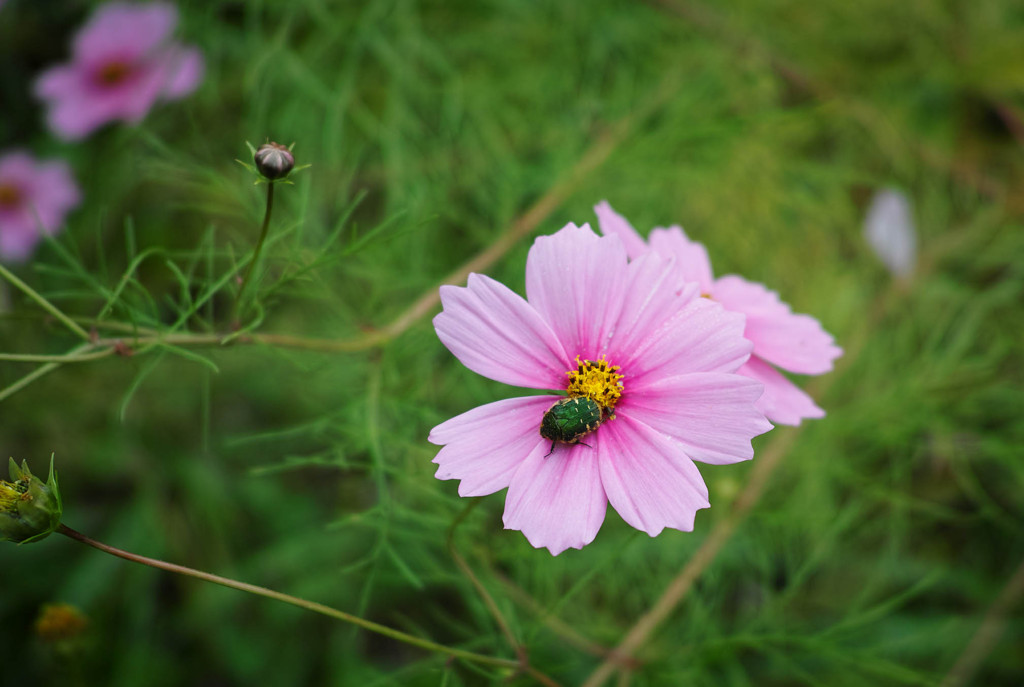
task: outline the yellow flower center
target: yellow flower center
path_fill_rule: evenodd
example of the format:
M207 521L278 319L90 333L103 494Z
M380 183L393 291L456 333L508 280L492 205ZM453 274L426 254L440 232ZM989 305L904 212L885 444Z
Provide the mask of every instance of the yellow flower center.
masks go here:
M622 380L624 375L616 373L621 367L609 364L603 355L597 361L581 360L579 356L576 357L577 369L568 371L569 382L567 390L569 398L587 397L593 400L606 410L612 410L621 397L623 389Z
M17 511L17 505L19 501L31 499L31 495L27 494L28 485L27 481L19 480L13 483L5 481L0 481L0 512L12 513Z
M20 205L22 197L21 190L15 186L10 184L0 184L0 209L11 209L16 208Z
M106 86L114 86L126 80L132 71L132 67L129 63L118 61L112 61L105 64L96 71L96 79L99 84Z

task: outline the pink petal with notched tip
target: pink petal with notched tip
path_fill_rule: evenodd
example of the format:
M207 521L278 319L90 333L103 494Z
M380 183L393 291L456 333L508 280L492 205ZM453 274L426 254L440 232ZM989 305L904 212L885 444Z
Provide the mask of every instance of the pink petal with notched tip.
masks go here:
M598 218L599 229L604 236L618 236L621 241L630 259L635 259L648 252L648 247L640 235L625 218L613 210L608 201L602 201L593 208Z
M482 275L470 274L467 287L442 286L440 291L443 311L432 320L437 334L446 347L469 369L491 379L520 387L555 389L565 386L565 371L571 367L569 358L551 329L528 303L501 283Z
M651 250L664 257L674 257L682 278L686 281L699 283L702 294L710 294L713 283L713 275L710 260L705 246L688 238L682 228L677 226L673 226L667 229L656 228L650 233L649 242Z
M802 419L814 419L824 417L826 413L814 403L812 398L776 369L753 355L748 362L736 372L761 382L765 388L764 393L755 405L767 418L776 423L795 426L800 424Z
M550 446L550 441L542 438L538 431L545 411L560 399L552 396L539 396L508 399L480 406L448 420L432 429L428 438L432 443L444 446L433 460L439 466L435 475L439 480L459 479L459 496L483 496L508 487L513 475L524 459L539 445Z
M626 271L627 257L619 239L601 239L586 225L580 227L570 224L554 235L538 237L528 255L526 270L526 290L528 302L550 326L572 359L578 354L585 359L597 358L607 337L609 326L614 320L622 300L622 279Z
M545 457L549 450L549 444L545 441L532 450L515 473L509 486L503 518L505 529L521 530L533 547L547 547L554 556L569 548L581 548L593 540L602 524L606 513L607 499L601 481L599 463L594 448L581 445L558 444L550 456Z
M619 514L628 524L655 537L666 527L692 532L696 510L709 507L707 489L695 465L685 454L682 447L670 438L629 417L622 415L603 424L594 443L598 458L601 480L608 499Z
M763 387L759 382L733 374L711 373L692 373L684 375L655 379L645 384L635 383L629 387L617 411L677 440L691 459L712 464L727 464L753 458L751 439L773 428L753 403L762 395Z
M747 315L745 336L754 343L753 353L764 360L791 372L807 374L820 374L831 370L833 360L842 354L842 349L834 345L834 340L812 316L793 313L788 305L782 302L776 293L759 284L747 281L737 276L729 275L719 279L714 283L713 297L726 308Z

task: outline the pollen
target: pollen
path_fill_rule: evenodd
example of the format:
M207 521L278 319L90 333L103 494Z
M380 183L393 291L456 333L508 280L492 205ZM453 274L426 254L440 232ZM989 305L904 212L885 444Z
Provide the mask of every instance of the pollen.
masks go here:
M622 380L625 376L617 373L621 366L611 365L603 355L597 360L581 360L579 356L576 357L577 368L566 373L570 379L567 390L569 398L587 397L593 400L606 410L612 410L621 397L623 389Z
M101 66L95 73L95 79L98 85L109 87L118 85L126 80L132 74L132 68L130 64L120 61L111 61Z
M17 505L19 501L25 500L27 493L27 485L20 480L14 482L0 481L0 512L13 513L17 511Z
M20 189L13 185L0 183L0 209L15 209L21 204L22 198L22 193Z

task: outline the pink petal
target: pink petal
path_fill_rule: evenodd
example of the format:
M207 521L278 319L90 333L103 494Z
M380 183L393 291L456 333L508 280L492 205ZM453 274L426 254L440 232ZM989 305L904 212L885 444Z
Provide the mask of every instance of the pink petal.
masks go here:
M639 341L636 348L620 363L617 357L615 363L621 365L623 373L629 375L624 381L627 394L631 388L631 383L648 384L648 374L657 379L695 372L733 372L748 358L752 344L743 337L744 319L742 315L726 311L721 305L706 298L693 298L682 307L669 310L671 317L649 332L646 339Z
M774 368L756 356L752 356L748 362L736 372L764 383L765 391L757 403L757 408L774 423L798 426L803 418L811 419L824 417L825 413L813 400L810 396Z
M769 430L772 426L754 405L762 393L762 385L738 374L708 373L694 373L658 379L643 385L631 385L616 411L677 440L690 459L713 464L729 464L754 457L750 439Z
M138 65L138 71L132 79L114 89L95 93L94 98L106 100L110 109L112 118L121 119L134 125L142 121L160 97L166 86L168 74L160 61L155 61Z
M0 256L4 261L17 262L22 262L28 258L40 240L40 234L35 230L30 217L14 218L0 216Z
M66 214L80 203L80 192L75 182L69 165L61 160L39 163L33 185L33 209L37 215L40 228L51 235L61 228Z
M694 463L688 458L680 445L641 423L621 415L614 420L605 423L598 431L599 439L596 443L602 484L613 507L628 524L654 537L666 527L687 531L693 531L696 510L709 507L707 489Z
M204 68L203 56L196 48L176 48L169 48L161 59L163 68L163 75L162 80L163 86L162 97L166 99L177 99L188 95L197 88L202 79Z
M780 301L778 295L760 284L749 282L737 276L729 275L716 280L712 296L726 308L747 315L745 336L754 343L753 353L766 361L792 372L807 374L819 374L832 370L832 361L842 354L842 349L834 345L834 340L812 316L792 313L788 305Z
M74 59L91 65L114 57L124 60L135 60L150 53L169 38L177 22L177 10L173 5L157 2L144 4L109 2L100 6L74 39Z
M593 208L598 218L598 223L601 233L605 236L618 236L622 242L630 259L635 259L649 251L648 246L640 235L629 223L625 218L615 212L607 201L602 201Z
M697 285L683 285L671 260L649 253L629 262L622 290L622 303L618 315L609 331L608 356L613 364L626 365L622 372L629 378L637 375L640 371L632 362L637 359L637 351L643 349L653 336L662 330L680 308L697 297Z
M566 370L573 366L555 335L534 309L519 296L500 283L483 275L470 274L467 287L443 286L440 291L443 310L433 321L437 334L446 347L469 369L494 380L521 387L554 389L566 387Z
M41 99L57 99L72 91L78 90L81 79L77 69L71 65L62 65L45 70L36 80L34 86L34 94Z
M607 502L601 479L596 449L581 445L558 444L551 456L545 457L549 450L549 444L545 441L534 449L513 476L508 491L503 519L505 528L521 530L531 544L536 548L547 547L554 556L569 548L580 548L593 541L604 520Z
M706 248L700 243L692 241L688 238L682 228L677 226L673 226L667 229L657 228L652 231L649 238L649 244L651 249L660 255L667 257L676 257L676 265L685 281L699 283L702 294L710 294L713 282L713 276L711 264Z
M439 466L435 476L439 479L460 479L459 494L464 497L488 495L508 486L515 471L538 445L550 446L550 442L539 435L539 427L544 414L559 397L539 396L508 399L481 406L450 419L431 430L428 440L444 446L433 460Z
M526 271L526 285L527 299L555 333L572 360L578 355L585 359L596 359L605 349L609 330L622 300L621 293L627 266L627 257L621 243L616 237L597 237L587 225L580 227L570 224L554 235L538 237L528 255Z
M104 124L119 116L116 105L113 108L107 100L85 97L78 97L75 93L51 103L47 115L47 123L52 132L59 138L65 141L79 141Z

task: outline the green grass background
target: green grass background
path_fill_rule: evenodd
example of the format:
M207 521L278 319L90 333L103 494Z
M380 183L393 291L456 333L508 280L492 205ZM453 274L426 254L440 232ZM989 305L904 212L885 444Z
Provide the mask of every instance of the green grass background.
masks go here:
M678 222L707 246L719 274L735 272L777 290L797 311L814 314L848 351L836 371L809 386L829 416L804 424L756 504L677 610L643 647L632 685L933 685L943 680L1024 558L1024 231L1024 126L1024 10L1013 0L816 2L416 2L410 1L181 2L180 38L204 51L208 72L198 93L159 107L137 128L111 125L80 144L59 144L43 129L41 108L29 96L33 75L68 56L68 40L94 2L8 0L0 13L0 146L70 159L86 197L55 245L46 245L17 273L71 315L95 318L135 257L152 248L114 304L107 320L202 332L226 330L234 286L213 287L250 253L262 215L263 189L233 159L246 157L245 140L294 142L297 161L314 165L278 191L272 234L259 282L260 331L345 339L388 322L460 264L486 248L552 187L575 180L530 236L594 219L591 207L605 198L642 230ZM429 428L469 408L519 392L466 371L442 345L426 317L382 347L354 353L317 353L267 346L164 348L59 368L1 403L0 447L41 473L53 451L64 489L65 523L107 543L310 598L435 641L502 657L515 657L482 600L445 547L449 527L467 505L453 483L434 480ZM0 684L207 685L476 685L530 680L439 656L283 605L126 563L56 536L36 545L0 547ZM580 684L600 662L551 627L554 617L599 646L613 647L728 514L754 465L701 466L712 496L693 533L666 531L655 540L628 527L611 511L594 544L554 557L501 528L503 493L486 497L459 527L454 540L539 669L566 685ZM922 257L913 279L895 283L867 248L860 230L870 194L891 185L913 201ZM18 292L10 291L0 328L2 351L61 354L77 342ZM1016 685L1024 678L1024 616L1010 603L970 685ZM75 603L91 621L82 645L64 653L34 637L31 626L43 603ZM486 271L520 293L529 235ZM572 170L602 140L611 154L583 175ZM0 387L16 382L35 366L3 361ZM754 442L760 454L793 429L780 428Z

